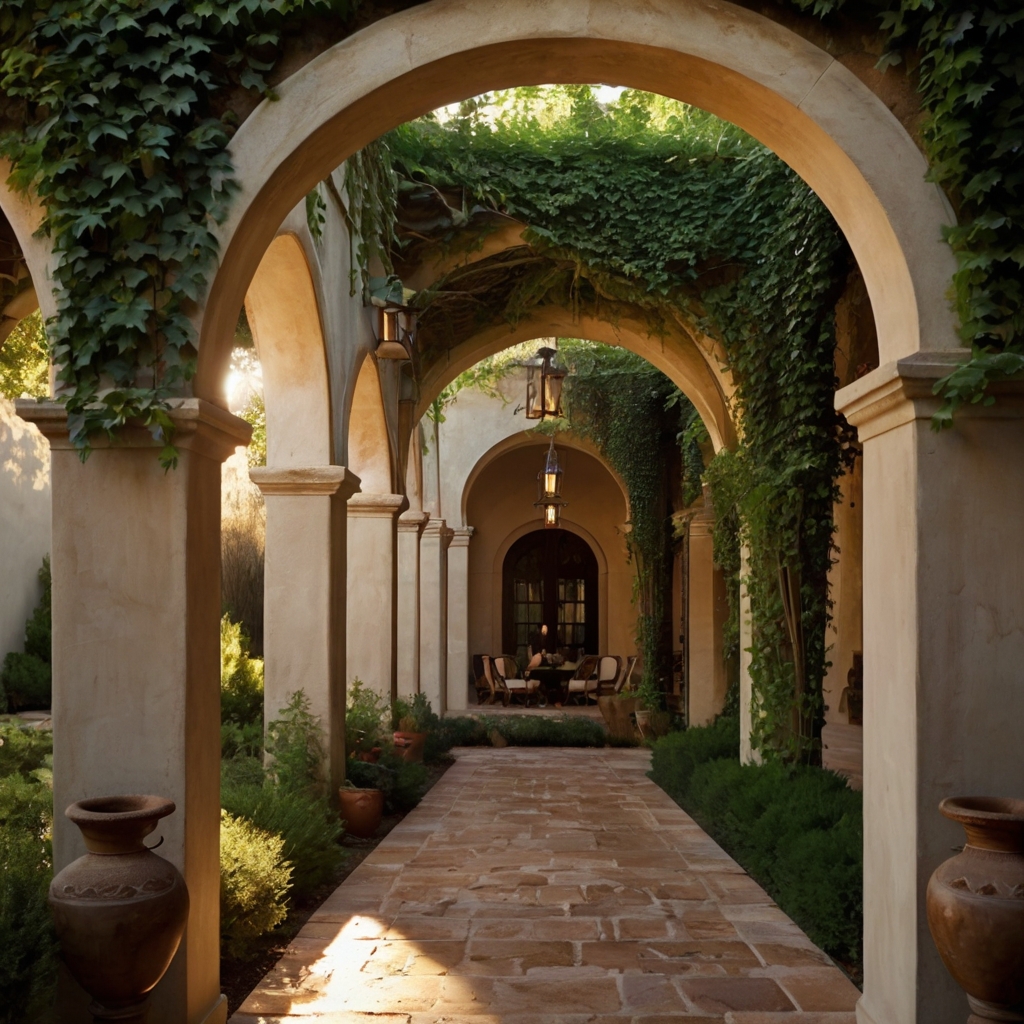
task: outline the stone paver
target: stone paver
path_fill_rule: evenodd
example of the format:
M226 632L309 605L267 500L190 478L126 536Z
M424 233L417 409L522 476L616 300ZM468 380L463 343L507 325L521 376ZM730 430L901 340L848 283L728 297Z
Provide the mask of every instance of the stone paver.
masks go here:
M669 1024L854 1024L857 990L721 849L646 776L650 754L640 750L488 749L458 750L458 761L413 811L314 914L278 963L232 1018L233 1024L543 1024Z

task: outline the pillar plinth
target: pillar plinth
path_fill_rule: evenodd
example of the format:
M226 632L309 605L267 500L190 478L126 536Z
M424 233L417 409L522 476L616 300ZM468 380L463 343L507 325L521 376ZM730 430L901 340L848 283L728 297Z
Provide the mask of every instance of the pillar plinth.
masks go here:
M1024 659L1024 551L1016 541L1024 499L1024 404L1020 383L995 385L996 405L959 409L952 429L934 433L929 422L938 405L931 388L962 353L922 353L878 369L837 394L837 406L857 428L863 448L864 554L864 845L865 987L858 1009L860 1024L960 1024L968 1014L967 1000L941 965L926 924L925 889L930 873L964 841L958 826L938 814L938 802L949 795L1024 795L1024 760L1020 755L1024 700L1019 668Z
M442 713L447 709L447 553L453 534L444 519L430 518L424 528L420 542L420 689L428 698L435 712Z
M220 550L220 463L239 445L247 444L252 430L245 422L208 403L192 398L170 403L179 463L166 473L157 459L158 447L146 429L127 428L114 442L101 439L84 465L68 439L66 411L55 403L18 402L18 414L39 427L51 444L53 519L52 555L54 782L54 868L59 870L86 851L78 829L65 819L62 809L81 799L127 793L154 793L173 799L177 811L160 823L161 853L183 873L192 904L185 938L167 974L153 993L149 1024L202 1024L226 1020L226 1007L219 984ZM70 1024L90 1021L86 999L71 982L62 992L59 1019Z
M468 551L470 540L474 531L474 527L460 527L452 529L452 536L448 549L448 586L447 706L449 710L463 711L467 708L470 664L469 641L469 606L468 584L469 564Z
M408 698L419 692L420 635L420 538L430 514L422 511L408 510L400 514L397 525L397 624L396 687L399 698Z
M333 794L344 780L345 764L344 729L346 682L346 502L359 485L359 479L344 467L330 465L287 469L263 467L250 470L250 476L266 500L266 540L264 597L265 723L271 721L300 688L305 693L323 728L327 761L325 772Z
M348 681L357 678L390 703L397 695L397 517L409 503L403 495L358 493L348 499L348 585L350 597L347 612L348 643L346 677Z

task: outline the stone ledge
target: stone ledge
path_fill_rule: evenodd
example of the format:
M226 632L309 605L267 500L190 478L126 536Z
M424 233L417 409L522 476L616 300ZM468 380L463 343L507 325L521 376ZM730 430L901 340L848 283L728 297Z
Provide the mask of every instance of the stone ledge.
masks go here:
M359 489L360 479L346 467L326 465L323 466L287 468L258 467L250 470L250 478L264 495L309 495L332 496L336 494L347 500Z
M366 493L359 492L351 495L348 500L347 506L349 518L393 518L402 512L408 505L408 500L404 495L396 494Z
M168 400L168 411L175 427L172 445L221 461L233 453L236 447L249 445L252 429L248 423L216 405L199 398L181 398ZM18 415L28 422L33 423L48 440L52 450L77 450L69 439L66 408L58 402L18 399L15 404ZM101 434L89 443L94 450L132 448L161 448L164 442L156 441L147 428L130 422L113 440Z

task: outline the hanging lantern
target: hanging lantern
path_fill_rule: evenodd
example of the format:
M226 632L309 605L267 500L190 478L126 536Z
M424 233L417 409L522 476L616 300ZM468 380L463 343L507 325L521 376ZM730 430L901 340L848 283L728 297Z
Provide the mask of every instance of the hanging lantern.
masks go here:
M416 324L416 314L413 309L393 302L386 302L374 298L373 303L375 314L374 333L377 343L376 352L377 358L400 360L411 360L415 340Z
M534 357L526 362L527 374L527 396L525 414L527 419L542 419L546 417L558 417L562 415L561 403L562 389L566 373L565 369L555 364L556 350L546 347L541 347Z
M561 508L566 507L567 503L561 499L561 487L563 472L559 464L558 455L554 446L554 438L552 438L546 458L544 469L538 473L538 500L533 506L543 508L544 528L558 528Z

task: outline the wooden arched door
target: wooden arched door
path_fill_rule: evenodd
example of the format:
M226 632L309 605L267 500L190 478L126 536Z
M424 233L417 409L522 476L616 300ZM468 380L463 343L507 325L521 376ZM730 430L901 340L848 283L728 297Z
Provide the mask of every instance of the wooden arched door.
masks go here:
M503 562L503 652L515 655L524 665L528 647L554 652L569 647L574 654L582 647L587 654L597 654L599 643L598 618L598 571L597 560L590 546L574 533L560 529L539 529L522 537L511 546ZM545 636L541 630L545 624L548 628Z

